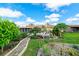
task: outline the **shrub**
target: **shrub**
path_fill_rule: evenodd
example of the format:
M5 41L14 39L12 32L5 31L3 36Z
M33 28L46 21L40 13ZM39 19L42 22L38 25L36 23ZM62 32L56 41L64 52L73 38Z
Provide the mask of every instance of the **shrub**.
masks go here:
M49 49L47 44L43 46L43 51L45 55L46 56L50 56L51 54L51 52L50 47Z
M68 51L69 55L74 56L79 56L79 51L77 51L77 50L73 48L69 48Z
M18 27L12 22L11 23L8 19L4 19L0 18L0 46L2 50L3 53L3 48L10 43L10 41L14 40L20 33L20 31Z
M21 34L16 37L14 41L18 41L23 39L23 38L27 37L27 33L26 32L22 32Z

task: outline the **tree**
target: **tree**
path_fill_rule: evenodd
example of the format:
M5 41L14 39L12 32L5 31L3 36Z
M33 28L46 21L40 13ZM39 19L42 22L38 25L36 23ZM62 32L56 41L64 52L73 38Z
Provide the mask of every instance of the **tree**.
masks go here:
M38 34L41 30L41 28L35 27L31 29L30 33L34 35L31 35L31 38L37 38L37 32Z
M64 23L60 23L58 24L53 28L53 32L56 36L63 37L63 35L67 28L67 25Z
M52 31L54 37L55 36L59 36L59 30L57 26L55 26Z
M0 17L0 46L2 50L2 53L4 48L4 47L10 43L10 41L11 41L15 38L20 34L20 30L19 29L14 23L9 21L6 17L6 19L4 19Z
M41 28L35 27L30 31L36 36L36 34L40 32L41 30Z

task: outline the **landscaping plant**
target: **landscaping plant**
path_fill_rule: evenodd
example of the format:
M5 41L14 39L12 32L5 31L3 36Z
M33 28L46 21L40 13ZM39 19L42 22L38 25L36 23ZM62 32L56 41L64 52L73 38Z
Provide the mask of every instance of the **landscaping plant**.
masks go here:
M64 23L59 23L53 28L52 32L54 36L55 35L59 37L63 37L63 35L67 28L67 25Z
M2 52L3 52L4 47L10 43L10 41L14 40L19 34L20 36L20 32L19 28L12 22L7 20L9 19L5 18L7 19L4 19L0 17L0 46L2 50Z

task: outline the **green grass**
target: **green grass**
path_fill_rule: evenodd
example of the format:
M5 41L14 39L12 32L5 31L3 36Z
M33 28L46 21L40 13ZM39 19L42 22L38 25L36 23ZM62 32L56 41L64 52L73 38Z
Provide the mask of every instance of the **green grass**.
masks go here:
M53 43L56 42L64 43L75 44L79 44L79 33L65 33L64 35L64 39L58 39L54 41L53 40L43 39L45 40L39 39L31 39L28 45L27 49L24 53L23 56L36 56L37 54L38 49L41 47L43 47L43 45L51 42Z
M42 45L46 43L44 40L38 39L31 39L28 45L28 47L26 51L24 52L23 56L36 56L37 54L38 49L41 47L42 47Z
M79 33L65 33L64 35L64 39L63 39L59 42L68 43L75 44L79 44Z

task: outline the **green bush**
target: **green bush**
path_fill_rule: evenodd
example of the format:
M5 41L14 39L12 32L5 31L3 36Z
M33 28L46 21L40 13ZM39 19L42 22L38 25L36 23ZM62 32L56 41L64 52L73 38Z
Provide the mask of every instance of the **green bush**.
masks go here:
M22 37L20 38L24 38L27 37L27 33L26 32L22 32L20 36Z
M69 55L72 56L79 56L79 51L77 51L77 50L73 48L69 48L68 51Z
M49 46L47 44L43 46L44 55L46 56L50 56L51 54L51 49L47 47Z
M2 19L0 16L0 47L2 48L2 52L3 52L3 48L10 43L10 41L14 40L20 33L20 31L18 27L13 23L15 22L11 22L7 19Z
M44 42L47 43L49 42L49 39L45 39Z
M19 41L26 37L27 37L27 33L26 32L22 32L21 34L16 37L14 41Z

